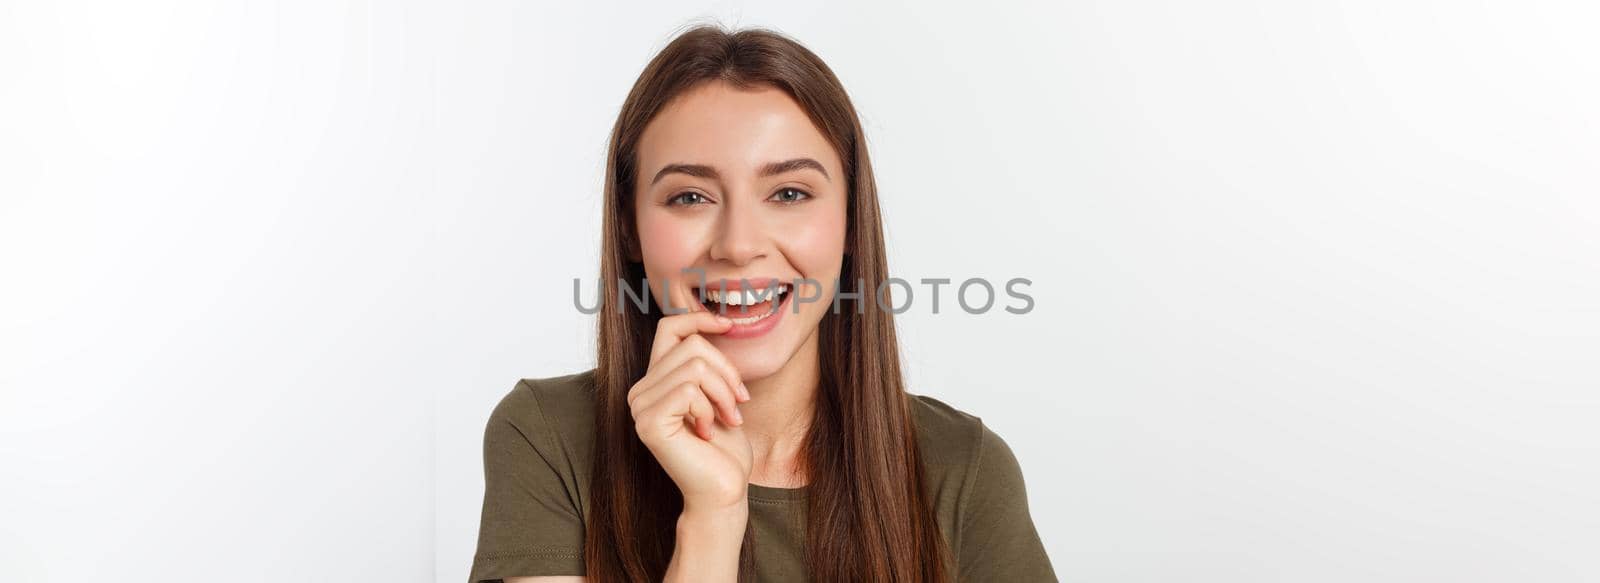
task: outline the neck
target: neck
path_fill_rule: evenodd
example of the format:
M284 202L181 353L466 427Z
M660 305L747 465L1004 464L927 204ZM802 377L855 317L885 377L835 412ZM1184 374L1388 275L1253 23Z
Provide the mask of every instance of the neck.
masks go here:
M764 486L793 488L807 484L807 479L800 471L800 455L810 426L820 381L818 346L818 333L813 331L794 356L777 372L764 378L745 382L753 398L740 406L743 430L752 448L753 464L750 482Z

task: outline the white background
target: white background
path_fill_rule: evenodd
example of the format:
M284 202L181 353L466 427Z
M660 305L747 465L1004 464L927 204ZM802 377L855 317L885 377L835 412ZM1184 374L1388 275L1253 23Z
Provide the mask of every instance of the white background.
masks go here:
M914 309L899 319L912 388L981 416L1021 458L1035 522L1064 581L1600 581L1600 223L1600 45L1595 4L1575 1L1120 1L942 7L934 5L446 2L0 2L0 580L463 581L473 551L482 487L480 445L487 412L518 378L557 375L592 366L592 320L571 307L571 278L595 276L605 133L638 70L678 27L696 18L774 27L798 37L833 66L861 110L876 161L894 276L1033 278L1031 315Z

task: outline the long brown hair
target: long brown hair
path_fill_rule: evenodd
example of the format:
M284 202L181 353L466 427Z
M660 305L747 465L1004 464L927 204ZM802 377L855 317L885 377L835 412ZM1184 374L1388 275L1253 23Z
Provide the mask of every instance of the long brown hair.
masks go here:
M724 81L741 88L772 86L787 92L804 109L841 158L848 182L847 239L839 290L861 296L840 300L819 323L820 386L800 464L809 479L805 552L809 578L818 581L946 582L950 577L946 544L937 528L902 377L892 314L879 306L875 293L887 278L886 257L874 179L860 121L841 83L817 55L783 34L759 28L731 31L703 24L680 34L649 62L625 100L611 133L606 173L601 264L602 298L598 334L596 435L584 558L588 577L595 582L661 581L671 557L682 494L636 435L626 398L629 388L645 374L659 312L652 304L642 311L618 299L618 281L638 289L645 276L642 264L629 259L637 243L633 218L638 143L647 123L674 97L703 81ZM741 558L741 580L752 577L751 541L748 528Z

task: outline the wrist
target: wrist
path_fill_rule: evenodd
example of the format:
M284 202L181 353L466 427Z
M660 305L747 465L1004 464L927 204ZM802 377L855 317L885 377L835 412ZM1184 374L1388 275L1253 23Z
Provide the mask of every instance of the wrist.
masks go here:
M665 578L666 583L690 582L732 582L738 579L738 565L748 514L748 507L743 504L720 507L714 510L686 507L677 522L674 554Z
M677 522L677 529L680 535L688 534L697 537L723 538L717 535L733 533L741 540L748 517L748 501L742 499L736 503L714 505L697 505L686 502Z

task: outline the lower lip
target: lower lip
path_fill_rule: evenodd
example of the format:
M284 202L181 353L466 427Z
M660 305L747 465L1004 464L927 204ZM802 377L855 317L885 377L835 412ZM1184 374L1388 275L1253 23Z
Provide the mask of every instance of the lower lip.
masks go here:
M776 309L776 312L760 320L747 324L734 323L730 330L720 335L724 337L739 339L758 337L763 335L777 326L779 321L788 309L790 298L794 293L787 293ZM729 315L747 316L744 314L738 314L735 310L730 310Z

